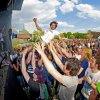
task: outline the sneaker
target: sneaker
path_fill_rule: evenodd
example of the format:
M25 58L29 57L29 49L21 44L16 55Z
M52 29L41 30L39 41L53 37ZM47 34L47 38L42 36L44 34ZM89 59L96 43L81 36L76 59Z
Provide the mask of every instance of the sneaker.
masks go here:
M16 38L16 34L14 33L12 33L11 37L12 39Z

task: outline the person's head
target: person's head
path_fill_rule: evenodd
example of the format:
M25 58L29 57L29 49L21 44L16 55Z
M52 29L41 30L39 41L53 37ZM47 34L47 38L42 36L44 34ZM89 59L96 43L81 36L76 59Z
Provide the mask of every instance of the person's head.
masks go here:
M93 56L90 60L90 67L91 69L94 68L96 63L96 60Z
M47 55L50 53L48 47L46 46L45 50L44 48L44 53Z
M72 52L73 50L72 46L69 47L69 52Z
M41 56L39 54L35 49L35 58L36 60L40 59Z
M51 30L55 30L57 27L58 23L56 21L52 21L50 24L50 26Z
M79 55L81 55L82 49L82 48L77 47L76 50Z
M24 45L21 50L21 51L25 50L26 47Z
M88 57L87 56L86 51L88 49L84 48L81 48L80 51L80 55L84 58Z
M99 49L95 56L96 62L96 64L99 70L100 70L100 51Z
M70 58L70 60L69 58L67 62L66 60L66 62L63 69L65 74L68 76L76 76L79 71L80 67L80 63L78 59L74 58Z
M44 60L40 59L38 61L38 65L40 68L43 64L43 61Z
M50 52L47 56L50 61L54 60L53 59L53 57L51 53Z
M96 69L100 70L100 59L99 59L95 57L96 58L92 57L94 58L91 58L90 63L90 68L92 69Z
M20 49L18 49L17 52L18 55L20 55Z
M82 49L81 55L81 59L79 60L84 61L82 60L87 59L89 61L91 58L90 54L84 49Z

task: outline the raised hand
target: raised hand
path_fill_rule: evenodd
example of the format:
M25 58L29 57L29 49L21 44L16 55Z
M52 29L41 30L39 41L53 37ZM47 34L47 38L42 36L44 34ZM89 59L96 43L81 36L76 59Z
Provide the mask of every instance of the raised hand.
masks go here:
M33 51L34 54L35 50L34 47L32 51Z
M29 52L33 49L31 44L29 47L28 45L28 52Z
M86 80L90 85L92 82L91 78L89 77L87 77Z
M55 45L58 47L60 47L58 41Z
M53 47L54 43L54 41L51 41L50 44L51 47Z
M35 18L32 20L36 23L37 22L37 18Z
M53 44L56 42L53 40L51 41L49 42Z
M63 39L59 36L61 35L58 35L59 40L61 40Z
M49 43L48 48L51 52L52 48Z
M25 48L27 49L23 50L22 54L25 55L27 54L28 50L28 48Z
M53 47L53 43L51 41L50 44L48 46L49 50L51 51Z
M41 42L42 49L44 52L45 47L45 43L43 42Z
M44 51L42 49L40 43L36 43L35 45L35 49L39 52L38 53L42 54L40 53Z

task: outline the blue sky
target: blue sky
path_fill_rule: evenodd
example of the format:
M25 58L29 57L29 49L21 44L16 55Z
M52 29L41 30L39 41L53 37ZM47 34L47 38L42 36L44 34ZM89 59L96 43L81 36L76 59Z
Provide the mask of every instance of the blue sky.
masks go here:
M87 32L88 30L99 31L100 31L100 8L99 3L100 5L100 0L24 0L23 5L21 11L13 11L12 22L12 27L21 30L24 26L30 33L36 30L36 29L32 20L35 16L36 18L37 16L38 22L40 25L44 30L49 28L49 23L54 20L58 22L58 26L57 30L61 32L69 32L67 31L76 32Z

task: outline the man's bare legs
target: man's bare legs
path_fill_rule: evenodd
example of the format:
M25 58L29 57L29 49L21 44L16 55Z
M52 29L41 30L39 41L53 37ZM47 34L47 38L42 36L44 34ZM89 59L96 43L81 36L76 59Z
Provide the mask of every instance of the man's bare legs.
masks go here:
M16 37L14 38L21 39L30 39L32 36L32 34L16 34Z

